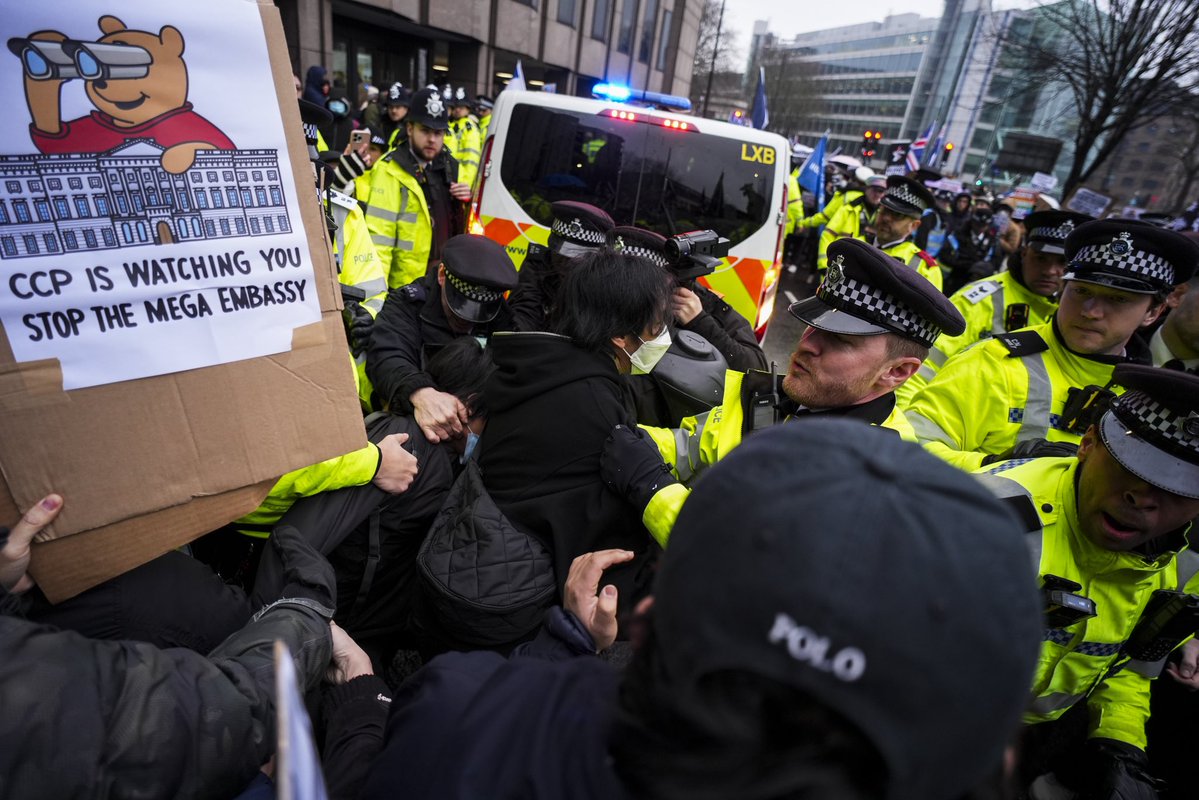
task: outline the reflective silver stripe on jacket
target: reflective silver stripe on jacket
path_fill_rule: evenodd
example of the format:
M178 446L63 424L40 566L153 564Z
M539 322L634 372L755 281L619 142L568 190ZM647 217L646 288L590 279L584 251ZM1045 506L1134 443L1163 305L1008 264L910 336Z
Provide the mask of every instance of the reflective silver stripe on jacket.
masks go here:
M1034 714L1047 715L1059 710L1068 708L1085 698L1086 694L1073 694L1061 692L1056 692L1037 697L1030 702L1028 710Z
M341 266L345 256L345 233L346 221L350 213L348 209L336 203L327 203L331 207L336 228L335 237L335 248L334 252L336 260L335 262L339 273L341 272Z
M999 287L991 296L993 306L993 314L992 333L995 337L1006 332L1004 316L1005 309L1004 294L1004 288L1001 283Z
M696 416L696 426L694 432L688 433L681 428L671 429L675 439L676 462L675 467L680 481L685 483L695 476L697 471L696 467L700 462L700 446L703 431L709 416L710 411Z
M1025 367L1028 377L1027 397L1020 429L1017 435L1017 441L1046 438L1048 433L1052 399L1052 387L1042 353L1035 353L1019 359Z
M961 445L957 442L938 425L924 416L916 412L908 411L906 416L914 431L919 442L934 441L942 443L955 450L961 450Z
M410 191L406 186L400 185L401 198L400 209L396 216L399 222L410 223L414 223L418 220L418 215L416 211L408 211L410 196Z

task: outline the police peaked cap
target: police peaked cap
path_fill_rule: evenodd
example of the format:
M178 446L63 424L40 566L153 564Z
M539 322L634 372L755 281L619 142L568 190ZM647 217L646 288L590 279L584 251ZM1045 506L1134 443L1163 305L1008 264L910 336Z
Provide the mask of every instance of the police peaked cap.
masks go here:
M1066 210L1045 210L1029 214L1024 218L1023 223L1027 231L1027 246L1036 251L1052 254L1064 254L1066 240L1076 227L1095 218L1088 215Z
M452 89L449 101L449 106L473 106L474 100L467 88L463 86L459 86Z
M400 106L409 107L412 97L412 93L401 84L397 82L391 85L388 91L384 104L388 106Z
M1141 365L1121 364L1114 369L1113 381L1127 390L1115 400L1099 424L1100 436L1111 455L1129 472L1156 487L1187 498L1199 498L1199 377L1182 371Z
M478 95L475 99L475 105L489 110L494 107L494 100L485 95Z
M957 336L965 330L965 322L961 314L945 295L914 269L865 242L850 238L834 240L828 247L828 271L815 296L792 304L788 310L800 320L816 328L834 333L850 335L876 335L891 332L930 348L941 333Z
M491 321L499 313L504 293L517 287L517 272L504 247L492 240L480 235L460 234L449 239L442 248L441 259L446 271L446 299L452 311L463 320L479 323Z
M1179 233L1142 222L1127 220L1098 220L1079 225L1066 240L1067 269L1062 280L1094 283L1129 292L1145 294L1170 291L1173 287L1191 279L1199 262L1199 245Z
M909 177L897 175L887 177L887 189L886 193L881 201L881 205L894 212L905 216L919 218L926 210L935 206L935 199L931 192L921 182Z
M665 254L667 238L658 233L630 226L618 226L607 232L606 237L607 245L616 252L646 259L659 266L666 266L670 263Z
M435 130L444 130L448 128L448 120L447 107L440 92L435 88L426 87L415 93L412 97L405 121L420 124Z
M552 214L550 248L564 256L571 257L584 254L600 248L605 245L605 234L615 226L614 220L604 211L594 205L573 201L557 201L550 206Z
M318 141L318 125L327 124L333 122L333 115L326 108L306 100L298 100L305 139L308 146L309 159L314 161L319 159L319 154L316 149Z

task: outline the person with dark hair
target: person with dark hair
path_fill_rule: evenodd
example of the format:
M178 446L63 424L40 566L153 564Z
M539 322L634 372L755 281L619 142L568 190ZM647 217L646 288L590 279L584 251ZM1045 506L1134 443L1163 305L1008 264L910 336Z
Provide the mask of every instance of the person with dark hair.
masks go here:
M337 574L336 621L354 636L382 670L398 647L417 648L427 637L415 616L416 553L463 462L477 455L475 450L489 413L485 387L495 368L489 353L472 337L458 338L441 347L428 360L427 371L437 389L455 397L466 407L468 419L459 435L434 445L425 439L414 417L379 413L367 419L368 435L372 442L392 434L408 434L408 445L421 465L410 487L401 494L389 494L370 484L323 493L299 500L277 524L299 530L307 542L329 558ZM282 563L270 541L260 561L254 587L255 601L276 595L283 579Z
M573 557L585 552L617 547L637 552L635 560L615 570L613 580L629 598L645 591L650 576L645 568L658 549L641 524L639 514L606 488L599 476L599 462L605 439L616 424L635 424L631 393L623 377L633 371L648 372L670 346L667 324L672 280L665 269L640 258L602 251L580 258L564 278L551 332L503 332L492 335L490 346L497 369L485 389L491 412L481 440L479 465L485 487L498 508L514 526L539 540L552 554L556 585L561 588Z
M661 562L652 597L637 607L632 660L625 674L591 655L611 645L618 633L617 609L633 599L610 584L605 569L627 566L632 553L618 549L586 554L572 562L562 608L553 608L537 638L508 659L486 652L443 654L410 678L396 697L361 797L453 800L472 797L794 800L958 800L993 779L1016 732L1041 638L1040 603L1016 520L982 485L898 438L842 419L776 428L755 437L706 475L680 516L676 540ZM794 467L804 457L821 458L821 481Z

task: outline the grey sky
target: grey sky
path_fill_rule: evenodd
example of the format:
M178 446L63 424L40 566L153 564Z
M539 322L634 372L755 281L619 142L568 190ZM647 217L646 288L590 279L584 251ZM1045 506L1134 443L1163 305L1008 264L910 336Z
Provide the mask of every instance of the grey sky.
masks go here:
M881 2L838 2L834 0L726 0L725 13L725 28L735 30L737 37L737 47L742 58L746 53L755 20L769 20L771 32L782 38L789 38L797 33L873 21L880 21L889 14L912 13L933 17L941 16L944 0L885 0ZM995 8L1029 7L1038 4L1033 0L1000 0L994 3Z

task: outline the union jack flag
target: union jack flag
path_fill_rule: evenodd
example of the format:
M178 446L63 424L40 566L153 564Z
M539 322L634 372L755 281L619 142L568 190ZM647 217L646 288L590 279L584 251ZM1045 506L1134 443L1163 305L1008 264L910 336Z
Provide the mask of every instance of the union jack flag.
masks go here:
M925 150L928 146L929 142L933 138L938 125L937 121L934 121L924 133L924 134L912 142L908 150L905 163L909 171L915 171L919 169L922 163Z

